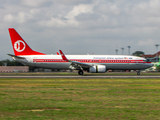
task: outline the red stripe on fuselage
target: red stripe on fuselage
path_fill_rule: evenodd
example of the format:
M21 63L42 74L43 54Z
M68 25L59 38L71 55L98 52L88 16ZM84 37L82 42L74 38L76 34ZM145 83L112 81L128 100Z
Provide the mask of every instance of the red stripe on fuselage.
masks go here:
M71 61L75 61L83 63L152 63L150 62L146 62L142 60L104 60L90 59L70 59ZM55 63L60 62L64 63L65 62L65 63L69 61L63 61L65 60L59 59L33 59L33 62L40 63Z

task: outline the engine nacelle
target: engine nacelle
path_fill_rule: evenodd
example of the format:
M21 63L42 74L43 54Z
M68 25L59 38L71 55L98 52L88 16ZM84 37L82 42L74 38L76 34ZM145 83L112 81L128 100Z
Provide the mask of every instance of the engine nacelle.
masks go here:
M106 66L102 65L95 65L97 66L93 66L89 68L89 72L92 73L105 73L106 71Z

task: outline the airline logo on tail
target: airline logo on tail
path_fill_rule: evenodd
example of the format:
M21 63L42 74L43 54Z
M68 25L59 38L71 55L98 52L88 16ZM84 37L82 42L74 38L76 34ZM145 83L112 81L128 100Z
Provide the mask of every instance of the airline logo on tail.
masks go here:
M19 40L14 43L14 48L17 52L21 52L24 51L24 50L26 47L25 43L23 41Z

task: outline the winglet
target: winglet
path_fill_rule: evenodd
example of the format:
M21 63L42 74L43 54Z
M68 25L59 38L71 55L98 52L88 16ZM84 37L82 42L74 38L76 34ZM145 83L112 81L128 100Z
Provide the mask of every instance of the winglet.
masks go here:
M63 60L68 61L69 61L61 50L59 50Z
M59 55L58 51L57 54L58 55Z

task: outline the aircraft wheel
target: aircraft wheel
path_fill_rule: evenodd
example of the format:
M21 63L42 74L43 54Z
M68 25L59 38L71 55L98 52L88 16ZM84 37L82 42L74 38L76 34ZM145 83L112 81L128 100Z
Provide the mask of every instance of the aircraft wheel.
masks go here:
M83 75L83 71L81 70L79 70L78 74L81 75Z
M140 71L139 72L138 70L137 75L140 75Z

